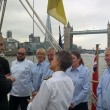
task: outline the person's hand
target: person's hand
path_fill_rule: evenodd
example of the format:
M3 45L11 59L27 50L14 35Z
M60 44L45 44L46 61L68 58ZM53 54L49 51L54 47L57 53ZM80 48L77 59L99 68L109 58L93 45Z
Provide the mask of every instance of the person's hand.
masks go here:
M69 108L72 109L74 108L74 104L72 102Z
M31 103L33 100L33 98L29 99L27 99L28 103Z
M31 103L36 95L37 95L37 91L33 91L32 94L32 98L31 99L27 99L28 103Z
M32 94L32 98L33 98L37 95L37 91L33 91Z
M8 75L5 75L6 79L9 79L14 82L15 81L17 80L10 74L6 74Z

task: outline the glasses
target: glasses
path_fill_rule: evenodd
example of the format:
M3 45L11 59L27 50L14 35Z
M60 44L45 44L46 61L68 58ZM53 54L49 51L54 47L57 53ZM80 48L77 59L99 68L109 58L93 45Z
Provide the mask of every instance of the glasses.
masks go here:
M16 54L24 56L26 54L24 53L19 52Z

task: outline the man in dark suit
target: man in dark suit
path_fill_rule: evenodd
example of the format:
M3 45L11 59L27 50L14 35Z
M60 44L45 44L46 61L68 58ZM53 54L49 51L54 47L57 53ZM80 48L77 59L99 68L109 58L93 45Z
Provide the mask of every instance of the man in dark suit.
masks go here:
M8 61L2 57L0 57L0 110L8 110L8 104L7 95L10 91L12 87L12 82L16 79L14 77L10 75L10 70ZM0 32L0 55L4 50L4 43L3 38Z

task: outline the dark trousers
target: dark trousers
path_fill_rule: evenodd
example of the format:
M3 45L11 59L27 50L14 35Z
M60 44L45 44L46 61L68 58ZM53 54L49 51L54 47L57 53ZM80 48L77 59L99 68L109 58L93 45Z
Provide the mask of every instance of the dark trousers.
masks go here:
M88 106L87 102L82 102L84 103L81 103L74 107L73 109L69 108L69 110L88 110Z
M20 107L20 110L27 110L28 103L27 99L30 99L30 96L22 97L18 97L10 95L9 106L9 110L18 110L18 107Z
M9 110L8 102L7 95L3 95L1 96L0 94L0 110Z

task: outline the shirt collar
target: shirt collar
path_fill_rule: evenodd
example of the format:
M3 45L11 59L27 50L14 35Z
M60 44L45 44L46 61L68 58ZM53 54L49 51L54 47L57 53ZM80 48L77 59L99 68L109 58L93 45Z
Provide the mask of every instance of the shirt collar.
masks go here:
M22 60L24 61L18 61L16 58L16 61L15 59L16 63L21 63L25 61L27 59Z
M81 71L83 66L82 63L81 66L80 64L78 68L75 69L73 68L72 67L71 65L71 69L70 67L71 71L78 70L76 71Z
M108 72L110 75L110 67L108 67Z
M54 72L52 76L60 76L65 74L65 72L63 71L57 71L55 72Z
M37 63L37 65L41 65L41 66L45 65L46 60L45 62L45 60L40 63Z

